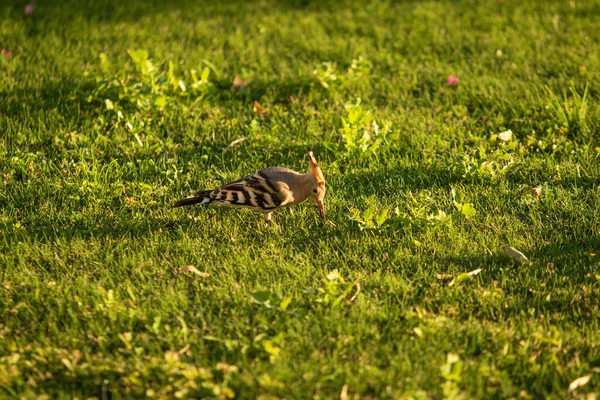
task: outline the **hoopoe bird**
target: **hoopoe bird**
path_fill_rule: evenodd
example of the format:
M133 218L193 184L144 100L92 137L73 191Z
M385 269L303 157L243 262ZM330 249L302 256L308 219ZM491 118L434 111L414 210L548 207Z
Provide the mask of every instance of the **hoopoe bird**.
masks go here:
M265 223L269 224L271 220L271 213L280 208L290 205L302 203L309 199L316 202L321 218L325 220L324 198L326 190L325 178L321 169L317 163L311 150L308 151L310 169L305 175L283 167L268 167L239 180L221 186L212 190L200 191L193 197L183 199L176 202L173 207L186 206L196 204L207 205L212 204L237 208L247 208L264 214Z

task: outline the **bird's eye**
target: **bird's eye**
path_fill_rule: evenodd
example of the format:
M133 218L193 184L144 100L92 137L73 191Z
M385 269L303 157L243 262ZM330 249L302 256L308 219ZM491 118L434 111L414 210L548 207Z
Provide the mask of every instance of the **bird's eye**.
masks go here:
M317 194L317 189L315 189L317 188L313 189L313 193Z

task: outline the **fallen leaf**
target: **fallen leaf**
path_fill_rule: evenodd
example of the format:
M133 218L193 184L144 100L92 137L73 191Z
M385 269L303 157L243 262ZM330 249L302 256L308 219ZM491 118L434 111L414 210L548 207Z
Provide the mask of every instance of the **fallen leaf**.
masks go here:
M530 262L526 256L521 252L513 247L509 246L505 246L503 250L505 256L506 256L518 262L525 264L529 264Z
M268 353L274 356L276 356L281 352L281 348L276 346L271 340L265 340L262 342L264 350Z
M475 215L476 215L476 211L472 204L470 203L464 203L466 204L462 204L461 209L462 214L468 219Z
M347 301L347 304L350 304L354 302L360 292L361 288L360 282L356 281L354 285L356 287L356 291L352 297Z
M452 279L453 277L453 275L448 273L437 273L435 276L437 279L442 280Z
M248 81L244 80L243 81L239 75L236 75L234 78L233 83L231 89L232 91L239 90L243 89L244 88L248 85Z
M191 347L189 343L187 344L186 344L183 348L178 351L178 354L183 354L187 352Z
M279 305L279 308L284 311L285 311L291 302L293 298L294 297L287 297L283 299L282 299Z
M66 358L62 358L61 361L67 368L68 370L73 371L74 369L74 367L70 360Z
M584 386L590 381L591 375L587 375L578 378L571 382L568 388L568 393L572 392L577 389Z
M186 265L188 266L183 266L179 268L179 273L191 272L198 275L203 278L207 278L211 275L208 273L199 271L195 266L191 265Z
M342 390L340 394L340 400L347 400L348 398L348 394L349 386L348 384L344 384Z
M502 132L498 134L498 138L502 141L506 142L511 140L513 135L512 129L511 131L509 128L509 130Z
M539 198L541 194L542 188L543 187L539 186L532 189L532 190L536 199L538 199Z
M264 118L267 116L268 112L268 111L255 100L254 102L253 111L260 116Z
M238 144L248 139L246 137L242 137L237 139L236 139L223 149L223 154L224 154L232 148Z
M456 354L452 353L448 353L447 356L447 364L454 364L460 361L460 357Z
M449 283L449 286L453 286L462 282L468 279L473 276L477 275L482 272L483 268L480 268L466 273L462 273L460 274L454 279Z

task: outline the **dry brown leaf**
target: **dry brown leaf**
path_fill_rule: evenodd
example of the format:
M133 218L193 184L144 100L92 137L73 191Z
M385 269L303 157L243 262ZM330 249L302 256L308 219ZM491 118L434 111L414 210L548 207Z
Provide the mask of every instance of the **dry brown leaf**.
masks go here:
M536 199L538 199L539 198L541 194L542 188L543 187L539 186L532 189L532 190Z
M591 375L587 375L578 378L571 382L568 388L568 393L572 392L577 389L584 386L590 381Z
M520 263L527 264L531 263L530 262L526 256L521 252L513 247L509 246L505 246L503 250L505 256L506 256Z
M238 144L248 139L246 137L242 137L237 139L236 139L223 149L223 154L224 154L232 148Z
M449 283L449 286L453 286L462 282L466 279L470 278L469 277L477 275L482 272L483 268L479 268L468 272L466 273L462 273L460 274Z
M234 78L233 83L231 89L232 91L239 90L243 89L244 88L248 85L248 81L244 80L243 81L239 75L236 75Z
M348 398L348 394L349 386L348 384L344 384L342 390L340 394L340 400L347 400Z
M360 292L361 288L360 282L356 281L354 285L356 289L356 291L352 297L347 301L347 304L350 304L354 302Z
M207 278L211 275L208 273L199 271L195 266L191 265L186 265L188 266L183 266L179 268L179 273L191 272L203 278Z
M263 118L267 116L268 112L268 111L255 100L254 102L253 111L260 116L263 117Z
M519 394L518 398L521 399L525 400L529 400L533 399L533 395L532 397L527 391L523 389L523 390L520 391ZM497 1L500 3L503 1Z
M188 352L188 351L191 347L190 343L186 344L183 348L178 351L178 354L183 354L187 352Z

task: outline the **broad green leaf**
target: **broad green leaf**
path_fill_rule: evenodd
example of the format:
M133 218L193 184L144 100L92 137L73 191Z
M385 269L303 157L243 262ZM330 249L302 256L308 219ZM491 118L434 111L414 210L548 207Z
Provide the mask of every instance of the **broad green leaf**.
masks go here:
M142 65L142 72L143 74L150 73L157 71L157 68L151 60L146 60Z
M335 269L329 273L326 277L329 281L331 281L339 279L340 277L339 271L336 269Z
M378 213L375 218L375 222L377 223L377 226L381 226L387 219L388 211L388 209L384 209Z
M173 78L175 74L174 71L174 63L171 61L169 61L168 66L168 72L167 74L168 78Z
M281 349L273 344L273 342L269 340L266 340L262 342L263 347L267 353L272 354L270 355L276 356L280 353Z
M336 298L332 304L332 307L337 307L341 304L343 300L345 300L348 295L351 291L354 286L354 282L349 282L346 286L343 292Z
M208 80L210 73L210 68L206 67L202 72L200 78L202 82L208 82Z
M220 77L220 72L213 63L206 59L203 59L202 62L210 68L217 78L218 80Z
M142 68L142 64L146 61L148 60L149 54L146 50L142 50L140 49L138 50L131 50L130 49L129 54L134 63L140 68Z
M283 299L282 299L279 305L279 308L284 311L285 311L291 302L293 298L294 297L287 297Z
M166 97L164 96L156 96L154 100L154 106L161 108L164 108L166 105Z
M471 278L472 277L477 275L482 272L483 268L478 268L478 269L465 273L463 273L459 274L456 278L449 283L449 286L453 286Z
M264 303L270 299L272 293L268 291L259 291L257 292L251 293L251 297L256 301L260 303Z
M474 208L471 203L466 203L462 205L461 210L462 214L467 218L470 218L476 214L476 210Z
M467 273L461 273L454 279L449 283L449 286L453 286L461 283L466 280L470 279L471 276Z
M377 211L375 207L368 207L363 213L363 218L365 221L369 221L372 220L375 215L376 211Z
M105 53L100 53L99 57L100 59L100 63L102 72L106 74L109 73L111 65L111 64L108 58Z
M459 191L453 188L451 191L453 199L454 202L460 204L462 203L464 199L464 195Z

